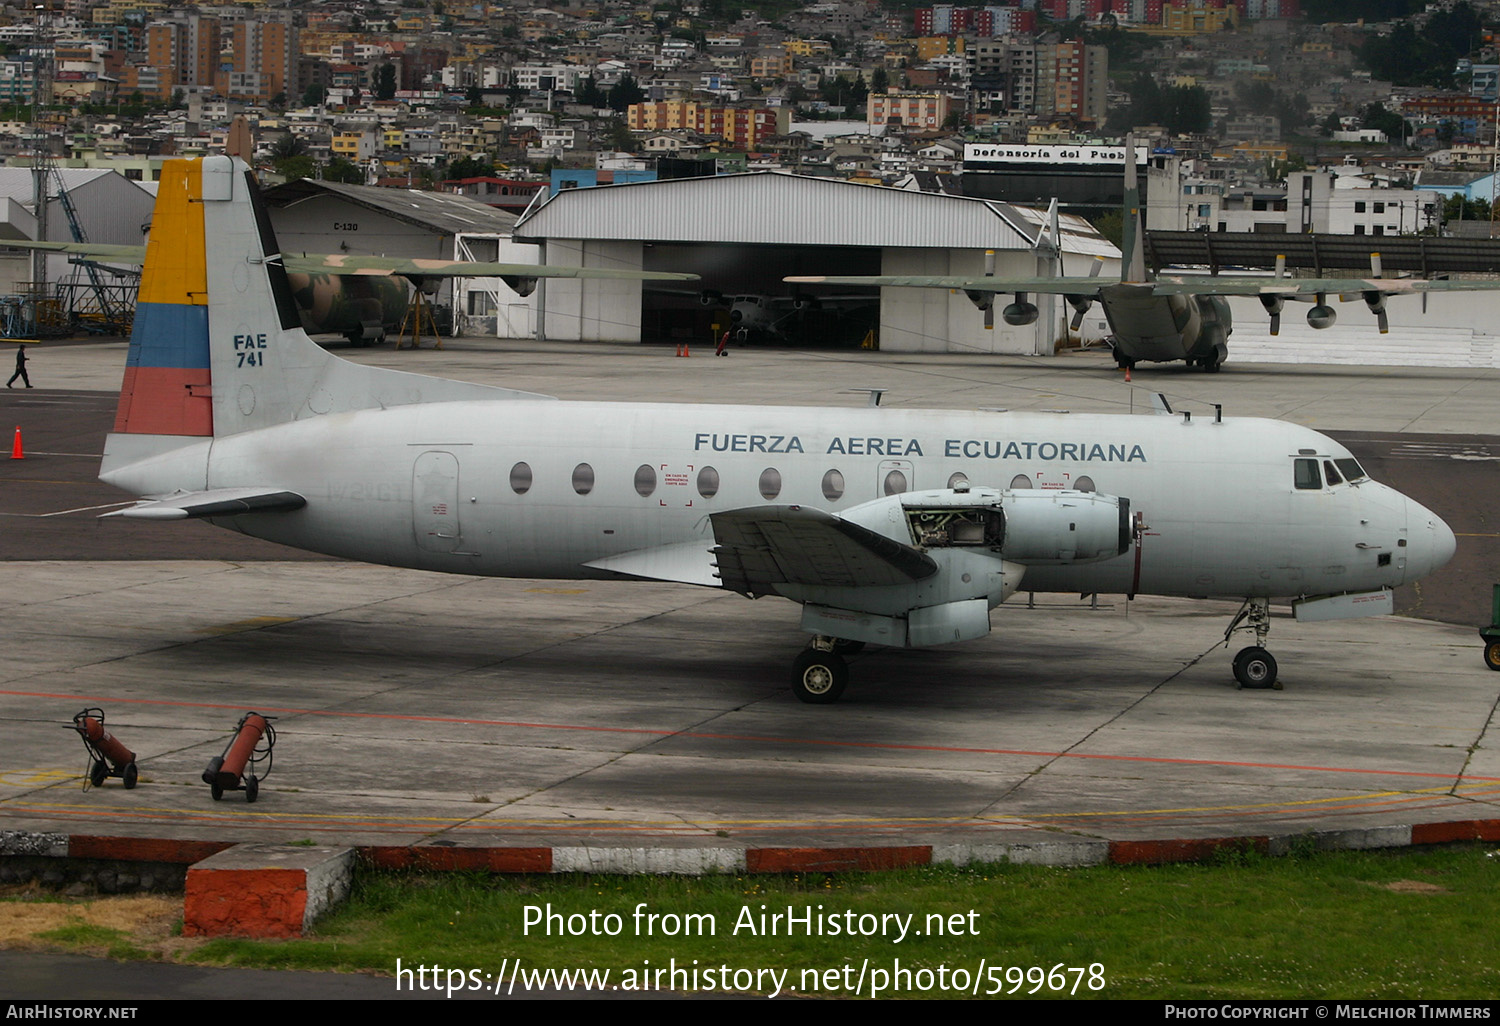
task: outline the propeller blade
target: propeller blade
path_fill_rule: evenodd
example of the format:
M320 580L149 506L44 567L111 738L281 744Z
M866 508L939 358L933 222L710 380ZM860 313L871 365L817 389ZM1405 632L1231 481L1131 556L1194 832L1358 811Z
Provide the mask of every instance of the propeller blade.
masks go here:
M1370 254L1372 277L1378 279L1382 277L1382 268L1381 253L1375 252Z
M1275 336L1279 335L1279 330L1281 315L1277 312L1270 315L1270 335Z
M1078 331L1082 324L1085 314L1085 309L1076 309L1070 324L1071 330Z
M1278 254L1275 263L1275 278L1279 279L1285 277L1286 262L1286 258L1284 254Z
M1381 309L1376 313L1379 333L1384 334L1388 333L1388 318L1385 310Z

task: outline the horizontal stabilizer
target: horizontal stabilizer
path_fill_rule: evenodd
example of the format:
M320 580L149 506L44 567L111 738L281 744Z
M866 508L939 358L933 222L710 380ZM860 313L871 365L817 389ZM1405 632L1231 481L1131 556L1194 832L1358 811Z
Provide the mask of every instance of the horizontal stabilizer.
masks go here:
M145 502L135 506L105 514L102 516L154 520L173 520L193 518L232 516L248 513L287 512L303 508L306 504L304 497L291 491L250 488L227 488L176 494L160 500Z
M715 550L723 587L749 595L774 594L780 584L835 587L877 587L906 584L936 574L937 563L919 550L824 511L801 505L753 507L711 514L710 518L718 545Z

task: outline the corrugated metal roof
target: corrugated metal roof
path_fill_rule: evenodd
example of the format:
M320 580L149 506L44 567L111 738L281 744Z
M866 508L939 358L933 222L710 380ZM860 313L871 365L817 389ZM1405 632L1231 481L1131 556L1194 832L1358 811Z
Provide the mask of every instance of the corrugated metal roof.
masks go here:
M455 194L356 185L301 179L268 189L264 194L267 204L280 208L287 208L316 195L333 194L359 205L417 225L450 234L462 232L508 233L517 220L516 215Z
M0 167L0 197L12 198L29 206L34 197L33 172L30 167ZM124 180L124 176L112 169L90 168L56 168L64 187L71 192L84 187L103 177L117 176ZM56 196L56 181L49 181L48 188L49 196ZM132 182L133 185L140 186L140 182Z
M1029 249L1042 213L991 201L907 191L776 172L753 172L702 178L633 183L561 191L523 216L514 229L518 242L551 239L599 239L659 242L722 242L750 244L967 249ZM1116 251L1083 222L1072 218L1062 233L1066 251L1117 255Z

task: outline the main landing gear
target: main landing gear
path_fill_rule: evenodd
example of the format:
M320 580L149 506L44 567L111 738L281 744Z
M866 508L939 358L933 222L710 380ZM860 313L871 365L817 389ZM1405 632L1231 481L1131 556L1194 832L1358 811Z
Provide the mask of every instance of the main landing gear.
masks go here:
M837 701L848 683L848 670L843 655L856 653L864 649L864 643L820 635L815 637L810 644L793 662L791 683L793 693L800 701L811 704L828 704Z
M1282 686L1277 677L1278 669L1277 662L1264 646L1269 633L1269 600L1265 598L1248 598L1225 632L1226 647L1232 633L1237 629L1250 629L1256 632L1256 645L1244 648L1233 659L1233 672L1242 688L1282 690Z

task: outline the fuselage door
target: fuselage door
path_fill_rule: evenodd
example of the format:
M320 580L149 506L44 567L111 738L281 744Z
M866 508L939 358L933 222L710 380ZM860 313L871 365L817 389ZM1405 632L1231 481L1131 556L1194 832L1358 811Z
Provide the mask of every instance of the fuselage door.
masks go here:
M453 454L441 451L429 451L420 454L415 461L413 473L413 524L418 547L424 551L453 552L461 545L460 509L458 492L459 476L458 462Z

